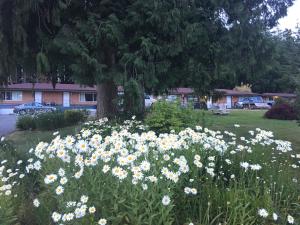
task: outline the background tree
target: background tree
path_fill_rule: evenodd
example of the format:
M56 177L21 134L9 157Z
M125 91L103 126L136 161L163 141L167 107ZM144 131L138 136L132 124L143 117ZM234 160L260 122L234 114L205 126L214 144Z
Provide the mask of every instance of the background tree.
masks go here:
M295 33L287 30L276 34L269 34L266 39L267 43L270 47L268 53L269 63L265 65L268 69L258 77L252 81L253 86L253 90L259 92L295 92L299 84L297 81L297 77L299 80L300 74L300 47L299 36Z
M14 82L20 82L25 81L36 82L39 77L43 77L52 82L54 86L57 81L66 82L70 82L70 74L65 62L59 51L53 47L53 40L61 26L61 12L66 6L60 1L49 1L45 0L37 1L24 1L10 0L12 1L3 0L0 4L0 37L1 47L0 74L2 83L9 81Z
M91 85L97 84L97 115L100 117L112 117L116 114L117 81L120 76L120 66L119 61L118 48L122 39L122 34L120 26L120 20L124 17L126 5L126 1L119 1L115 3L104 1L91 1L84 7L75 3L68 9L74 16L64 23L59 33L54 41L55 45L59 48L61 53L71 60L69 66L72 70L74 79L79 83Z
M117 1L95 0L80 0L76 1L52 0L27 1L23 0L3 0L0 4L0 41L1 45L0 70L0 77L7 82L7 78L16 76L32 78L32 83L41 75L52 82L54 86L57 81L69 81L69 75L76 82L89 85L97 85L97 117L109 116L114 117L116 110L117 85L128 87L125 92L133 90L129 84L137 83L138 88L133 89L139 92L140 100L144 100L144 91L161 92L171 87L175 87L180 85L194 87L199 94L204 94L216 87L232 87L240 82L249 83L260 79L265 80L275 72L280 76L285 54L274 51L277 42L271 39L267 31L275 26L279 18L285 15L288 7L292 5L293 0L250 0L239 2L228 0L196 0L192 1L172 0L123 0ZM127 109L131 110L134 95L127 94ZM297 65L288 61L285 75L292 68L296 71ZM143 103L138 111L143 111Z

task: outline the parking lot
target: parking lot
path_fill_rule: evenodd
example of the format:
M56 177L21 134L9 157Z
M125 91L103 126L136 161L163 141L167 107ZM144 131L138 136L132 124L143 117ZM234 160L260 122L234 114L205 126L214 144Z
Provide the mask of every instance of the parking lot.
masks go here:
M0 115L0 136L5 136L13 132L16 128L16 115Z

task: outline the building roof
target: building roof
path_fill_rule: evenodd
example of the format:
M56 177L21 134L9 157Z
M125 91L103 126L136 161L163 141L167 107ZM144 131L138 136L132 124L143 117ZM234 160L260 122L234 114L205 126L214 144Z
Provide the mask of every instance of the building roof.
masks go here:
M8 90L26 90L45 91L63 91L82 92L86 91L95 92L96 90L96 86L90 86L78 84L65 84L57 83L54 90L52 83L34 83L36 84L30 83L19 83L15 84L10 84L1 88ZM123 89L120 85L118 88L118 91L122 91Z
M191 88L180 87L178 88L174 88L170 89L170 93L173 94L193 94L194 92L195 91Z
M250 92L244 92L235 90L227 89L215 89L216 92L222 93L226 96L256 96L273 97L277 96L279 97L292 98L296 98L297 95L292 93L264 93L262 94Z
M16 84L10 84L6 86L2 87L2 89L9 90L18 90L51 91L60 91L83 92L95 92L96 90L96 86L90 86L78 84L65 84L57 83L54 90L52 83L35 83L33 86L33 83L18 83ZM259 96L272 97L279 96L277 97L295 98L297 94L289 93L265 93L261 94L250 92L244 92L236 90L228 89L215 89L215 92L223 93L223 95L228 96ZM180 87L176 88L170 89L170 93L173 94L193 94L194 92L193 88ZM118 86L118 91L120 92L124 91L122 86Z
M296 98L297 96L296 94L290 93L264 93L261 95L268 97L274 97L276 96L281 97L292 98Z
M244 92L236 90L226 89L215 89L215 92L223 93L226 96L260 96L261 94L250 92L245 92L244 90Z

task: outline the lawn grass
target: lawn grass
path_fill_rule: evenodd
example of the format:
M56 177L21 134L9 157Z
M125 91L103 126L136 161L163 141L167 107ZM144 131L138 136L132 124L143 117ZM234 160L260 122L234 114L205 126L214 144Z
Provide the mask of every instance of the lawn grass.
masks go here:
M242 136L247 134L248 131L257 128L273 131L275 138L285 140L292 142L294 149L300 152L300 127L296 121L291 121L277 120L264 118L265 110L231 110L230 115L214 115L208 111L203 112L199 112L203 118L207 127L216 130L225 130L232 131ZM239 128L235 128L233 124L238 124L241 126Z
M25 151L35 146L40 142L42 141L47 142L51 141L53 138L53 134L56 130L53 131L17 131L11 134L7 137L7 140L12 141L17 149L18 150ZM66 127L57 130L63 136L75 134L80 130L80 125L76 125L72 126Z
M264 118L263 116L265 112L264 110L232 110L229 115L214 115L209 111L199 111L199 115L204 122L205 126L211 129L216 130L226 130L234 132L241 136L247 136L247 132L256 128L259 128L271 131L273 131L276 138L292 142L294 149L300 152L300 126L294 121L288 121L268 119ZM16 131L9 136L7 139L13 141L18 149L29 149L34 146L41 141L50 141L53 137L53 131ZM59 130L61 135L64 136L68 134L74 134L78 132L81 126L69 126L71 127L66 127ZM242 127L236 128L234 127L234 124L238 124Z

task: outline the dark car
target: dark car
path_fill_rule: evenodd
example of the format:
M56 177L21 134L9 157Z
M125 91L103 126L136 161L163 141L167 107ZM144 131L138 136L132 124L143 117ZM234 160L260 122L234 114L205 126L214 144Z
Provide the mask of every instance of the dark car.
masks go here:
M202 109L207 110L208 109L207 106L206 102L202 101L198 102L200 101L196 101L195 103L194 101L194 109Z
M13 111L14 113L22 115L27 114L41 113L48 112L53 112L57 109L54 107L42 105L41 103L34 102L30 102L32 103L27 103L16 106Z

